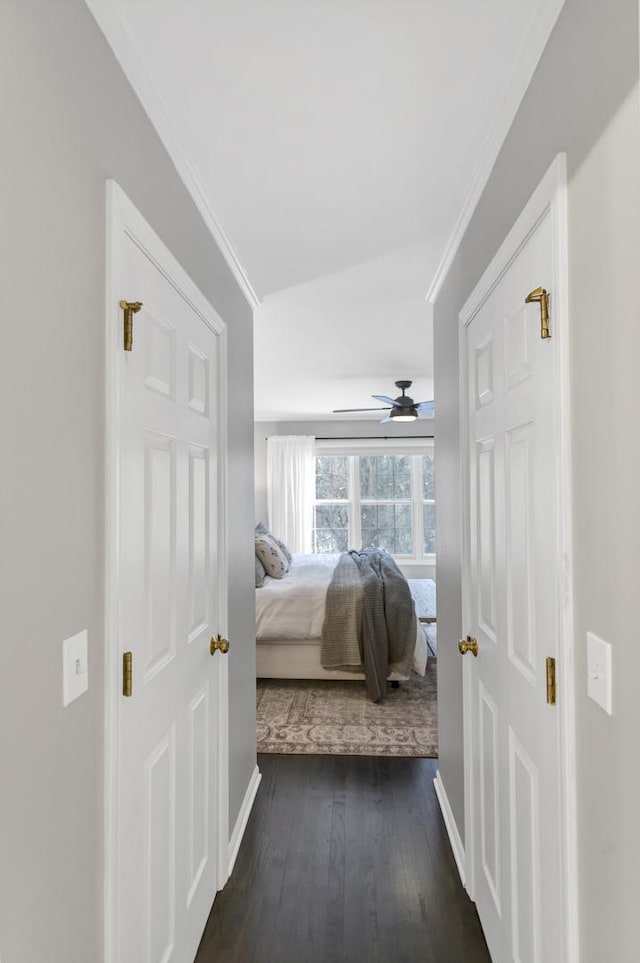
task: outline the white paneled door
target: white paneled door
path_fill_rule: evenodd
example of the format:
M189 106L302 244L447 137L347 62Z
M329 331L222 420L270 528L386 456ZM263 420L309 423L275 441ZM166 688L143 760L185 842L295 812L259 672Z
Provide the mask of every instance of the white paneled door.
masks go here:
M551 324L551 338L541 338L541 303L525 301L532 290L542 287L550 293L553 318L555 283L553 221L548 209L463 328L467 389L468 538L467 631L477 642L477 658L470 650L464 655L469 697L466 723L470 747L471 809L472 891L494 963L567 963L565 934L566 850L562 832L563 772L560 706L547 702L547 658L559 660L562 571L559 505L558 337Z
M114 744L113 862L111 871L110 958L118 963L188 963L193 959L221 878L217 850L224 810L218 803L227 775L220 769L225 760L227 655L210 653L210 637L226 631L226 604L223 543L224 445L220 383L224 359L223 326L143 221L138 230L123 229L113 245L113 291L119 299L143 302L133 317L133 349L124 351L118 323L115 330L117 473L117 510L114 584L115 698L113 706ZM124 694L123 654L131 653L131 695Z

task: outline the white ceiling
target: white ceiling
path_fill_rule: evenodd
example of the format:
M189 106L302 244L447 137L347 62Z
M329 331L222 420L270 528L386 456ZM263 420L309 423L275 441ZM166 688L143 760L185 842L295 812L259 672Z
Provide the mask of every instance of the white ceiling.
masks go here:
M255 315L256 419L325 418L333 408L369 405L371 392L395 395L394 380L413 379L416 400L433 397L431 309L424 296L476 195L563 2L558 0L179 0L87 0L204 214L250 296L261 303Z
M256 314L255 335L255 395L259 402L259 420L324 420L334 408L371 406L380 404L370 398L372 393L396 396L400 393L393 385L398 379L414 381L410 394L417 401L433 399L432 340L431 306L425 301L424 263L432 263L439 252L433 245L421 244L386 255L349 269L266 297ZM362 413L362 418L381 419L387 412ZM353 415L329 416L340 420L360 417Z

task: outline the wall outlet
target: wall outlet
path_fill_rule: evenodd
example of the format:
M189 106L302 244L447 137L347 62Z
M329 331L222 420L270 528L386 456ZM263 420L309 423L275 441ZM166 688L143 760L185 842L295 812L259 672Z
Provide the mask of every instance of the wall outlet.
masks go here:
M593 633L587 631L587 661L588 683L588 695L605 710L608 714L612 715L612 649L611 644L601 639Z
M63 706L67 706L88 689L88 633L86 629L63 641Z

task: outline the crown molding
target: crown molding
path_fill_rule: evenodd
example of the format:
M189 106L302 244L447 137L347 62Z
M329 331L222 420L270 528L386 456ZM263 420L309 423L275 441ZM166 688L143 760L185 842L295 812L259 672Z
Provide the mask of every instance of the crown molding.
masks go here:
M105 37L123 71L168 153L178 173L248 302L255 310L260 304L260 297L252 285L231 241L221 224L206 193L196 167L184 148L174 126L167 108L143 63L142 57L120 17L112 0L84 0Z
M470 185L463 205L426 294L426 299L431 305L435 303L453 262L474 212L488 181L501 148L512 124L565 1L561 0L546 0L531 25L527 42L506 86L504 95L480 155L480 159L471 179Z

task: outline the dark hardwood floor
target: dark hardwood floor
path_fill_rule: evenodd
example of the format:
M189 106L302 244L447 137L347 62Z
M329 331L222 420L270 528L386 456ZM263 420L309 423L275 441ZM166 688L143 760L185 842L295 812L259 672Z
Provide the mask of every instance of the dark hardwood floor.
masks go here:
M475 909L461 885L434 791L436 760L331 756L260 755L257 760L263 777L231 879L216 898L195 963L473 963L490 961Z

